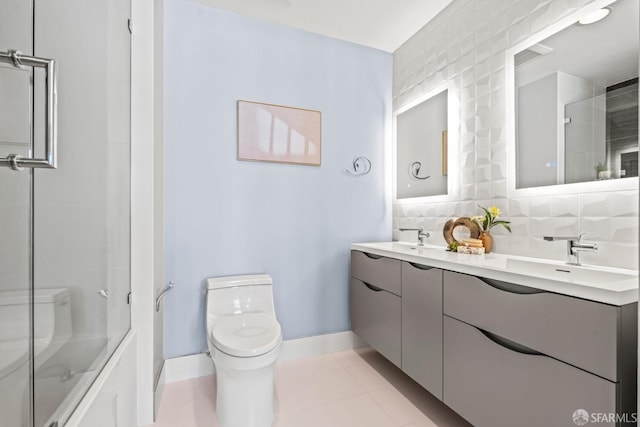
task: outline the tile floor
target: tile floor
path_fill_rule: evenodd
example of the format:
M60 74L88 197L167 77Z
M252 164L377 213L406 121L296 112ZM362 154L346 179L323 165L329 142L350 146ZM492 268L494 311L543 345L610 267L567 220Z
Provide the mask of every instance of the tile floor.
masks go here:
M468 427L469 424L410 379L397 368L369 347L360 349L289 361L279 361L276 366L276 381L277 417L273 427ZM215 417L215 376L209 376L168 384L165 388L157 422L149 427L218 427Z

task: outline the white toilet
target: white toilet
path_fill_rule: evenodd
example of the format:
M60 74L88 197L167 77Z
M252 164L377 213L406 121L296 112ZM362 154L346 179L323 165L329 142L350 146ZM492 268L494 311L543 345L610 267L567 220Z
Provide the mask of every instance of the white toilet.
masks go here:
M33 352L34 356L33 367L37 370L69 341L72 335L71 308L71 299L69 290L65 288L57 289L34 289L32 296L27 290L16 290L0 291L0 364L0 401L3 407L2 418L3 425L15 426L28 424L30 413L29 377L31 370L29 362L30 356L30 344L33 343ZM33 318L30 314L29 304L33 304Z
M207 279L207 297L206 301L208 346L216 369L217 387L216 413L221 427L271 427L275 410L274 389L274 367L281 350L282 340L281 328L276 318L274 308L271 276L264 274L211 278Z

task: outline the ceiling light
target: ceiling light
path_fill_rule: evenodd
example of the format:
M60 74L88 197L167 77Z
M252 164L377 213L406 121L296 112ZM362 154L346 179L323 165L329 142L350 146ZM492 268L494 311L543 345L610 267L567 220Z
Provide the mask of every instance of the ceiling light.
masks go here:
M611 11L611 9L607 7L600 9L586 15L577 21L582 25L587 25L592 24L601 20L608 16Z

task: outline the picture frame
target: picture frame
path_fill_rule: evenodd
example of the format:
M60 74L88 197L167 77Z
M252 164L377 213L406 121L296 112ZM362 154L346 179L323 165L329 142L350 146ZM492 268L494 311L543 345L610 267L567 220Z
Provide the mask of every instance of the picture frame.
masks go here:
M280 163L315 166L321 166L321 145L322 115L320 111L251 101L237 100L237 160Z

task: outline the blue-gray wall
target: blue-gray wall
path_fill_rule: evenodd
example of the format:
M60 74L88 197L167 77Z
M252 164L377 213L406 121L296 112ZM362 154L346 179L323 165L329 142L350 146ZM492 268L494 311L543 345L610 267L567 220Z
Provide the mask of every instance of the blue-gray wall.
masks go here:
M165 18L166 228L166 279L176 282L176 290L166 300L165 357L172 357L198 352L206 349L204 284L206 277L264 272L273 276L276 313L287 339L348 330L348 310L349 244L357 241L391 240L391 202L385 198L384 149L390 134L392 57L389 53L216 10L185 0L166 0ZM314 109L322 112L322 166L318 167L237 161L236 156L236 101L241 99ZM354 178L344 173L355 156L369 156L374 168L368 176Z

